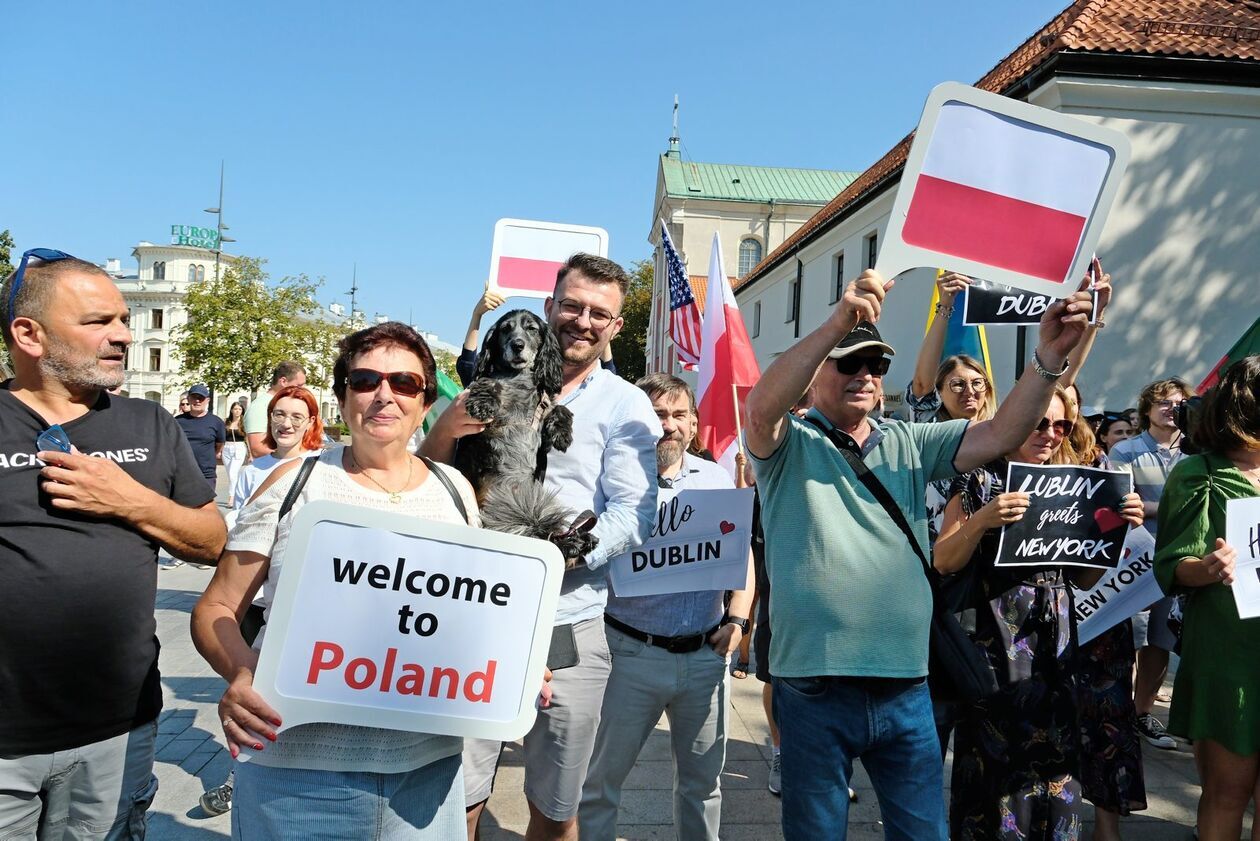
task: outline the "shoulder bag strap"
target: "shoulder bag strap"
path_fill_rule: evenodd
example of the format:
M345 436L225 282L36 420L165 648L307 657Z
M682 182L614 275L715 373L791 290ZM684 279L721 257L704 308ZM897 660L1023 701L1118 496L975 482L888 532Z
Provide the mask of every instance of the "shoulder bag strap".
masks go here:
M277 519L283 519L285 515L289 513L314 469L315 465L319 458L317 455L303 459L293 483L290 487L281 505Z
M460 494L454 484L432 460L424 456L419 456L428 468L438 479L449 493L456 508L466 524L470 523L469 516Z
M903 533L922 564L928 580L935 587L938 576L928 561L902 511L886 488L863 461L859 453L853 451L849 444L840 438L836 431L825 427L815 419L807 417L803 419L822 431L836 448L862 483L872 494Z

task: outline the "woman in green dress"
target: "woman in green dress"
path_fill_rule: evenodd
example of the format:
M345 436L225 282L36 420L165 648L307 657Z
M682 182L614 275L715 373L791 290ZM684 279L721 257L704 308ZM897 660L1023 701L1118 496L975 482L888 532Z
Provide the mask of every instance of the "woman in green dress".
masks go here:
M1228 500L1260 496L1260 356L1253 355L1233 364L1207 399L1194 439L1204 452L1184 458L1171 472L1160 502L1155 572L1164 593L1188 593L1185 610L1181 660L1176 680L1168 730L1193 741L1203 786L1197 814L1201 841L1238 841L1244 812L1250 799L1260 795L1260 619L1240 620L1232 591L1238 548L1224 541ZM1250 838L1260 841L1260 824L1257 820Z

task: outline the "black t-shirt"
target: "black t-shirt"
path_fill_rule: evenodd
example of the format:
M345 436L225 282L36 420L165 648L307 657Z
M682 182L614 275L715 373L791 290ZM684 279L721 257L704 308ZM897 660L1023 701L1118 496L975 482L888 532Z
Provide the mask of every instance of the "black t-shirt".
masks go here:
M219 417L208 412L198 418L186 412L175 417L184 432L203 476L213 482L216 478L216 445L224 443L226 438L225 425Z
M7 381L0 386L0 586L0 756L45 753L77 747L113 737L153 720L162 709L155 616L157 545L119 520L93 518L54 509L39 484L36 438L49 425L11 394ZM112 460L137 481L182 505L199 508L213 499L180 428L161 406L151 401L103 395L86 415L61 425L79 452Z

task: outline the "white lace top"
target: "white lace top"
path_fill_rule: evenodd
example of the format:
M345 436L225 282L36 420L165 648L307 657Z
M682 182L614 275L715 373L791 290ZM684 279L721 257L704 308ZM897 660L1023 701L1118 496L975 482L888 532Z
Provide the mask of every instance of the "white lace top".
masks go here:
M298 471L292 471L242 510L226 544L229 550L254 552L274 558L263 586L262 601L267 619L279 577L293 513L310 500L324 500L411 515L426 519L457 524L464 522L444 484L432 474L416 489L403 493L400 504L389 503L387 493L359 485L347 475L342 465L344 448L335 448L322 455L285 521L277 523L279 509ZM395 773L413 770L462 751L461 738L348 725L318 723L296 726L283 732L261 752L243 750L241 754L259 765L317 770ZM466 480L454 468L438 465L459 491L472 525L480 525L474 494ZM265 626L253 645L260 648L266 632Z

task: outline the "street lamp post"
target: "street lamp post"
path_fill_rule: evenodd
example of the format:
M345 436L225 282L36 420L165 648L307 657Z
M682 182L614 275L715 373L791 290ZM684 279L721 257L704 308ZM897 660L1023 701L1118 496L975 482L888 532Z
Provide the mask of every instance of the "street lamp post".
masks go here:
M236 242L233 238L226 236L222 233L230 228L222 222L222 216L224 181L224 163L221 159L221 165L219 195L219 201L217 207L207 208L204 212L215 214L217 218L217 223L216 227L217 233L215 253L215 281L218 282L220 278L220 266L223 242Z

